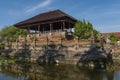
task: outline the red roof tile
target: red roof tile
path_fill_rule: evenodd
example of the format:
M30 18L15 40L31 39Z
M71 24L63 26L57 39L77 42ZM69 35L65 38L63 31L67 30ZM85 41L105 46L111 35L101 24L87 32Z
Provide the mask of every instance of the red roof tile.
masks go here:
M114 32L115 35L120 38L120 32Z

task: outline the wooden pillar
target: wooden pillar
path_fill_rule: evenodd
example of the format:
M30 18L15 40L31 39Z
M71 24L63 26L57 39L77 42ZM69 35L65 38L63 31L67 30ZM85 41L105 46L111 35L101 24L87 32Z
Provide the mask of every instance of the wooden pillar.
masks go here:
M61 22L61 32L63 29L63 22Z
M30 38L30 27L28 27L27 32L28 32L28 36L27 37L29 36Z
M40 37L40 25L38 25L38 33Z
M43 27L43 35L44 33L44 25Z
M50 32L52 32L53 28L52 24L50 22Z
M27 32L28 30L28 35L30 32L30 27L28 27Z
M65 28L65 21L61 24L63 24L63 31Z
M69 30L70 28L70 22L68 22Z
M72 31L71 27L72 29L71 24L71 23L72 22L68 21L69 29L71 31Z
M50 24L50 35L52 35L53 27L51 23Z

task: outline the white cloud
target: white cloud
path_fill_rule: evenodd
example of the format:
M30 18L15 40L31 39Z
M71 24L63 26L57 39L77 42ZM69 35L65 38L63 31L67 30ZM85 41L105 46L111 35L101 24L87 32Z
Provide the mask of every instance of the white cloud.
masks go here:
M38 9L46 7L53 1L51 0L45 0L45 1L31 8L27 10L26 9L26 13L31 12L33 12L37 10Z

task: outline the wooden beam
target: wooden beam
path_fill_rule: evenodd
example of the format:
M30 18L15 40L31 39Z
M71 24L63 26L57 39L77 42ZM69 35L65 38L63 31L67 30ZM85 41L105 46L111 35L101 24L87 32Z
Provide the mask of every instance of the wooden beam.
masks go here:
M30 27L33 26L44 24L48 24L58 22L65 21L67 20L58 20L56 21L51 21L42 23L30 24L24 26L20 26L23 27L25 30L25 27L30 26Z

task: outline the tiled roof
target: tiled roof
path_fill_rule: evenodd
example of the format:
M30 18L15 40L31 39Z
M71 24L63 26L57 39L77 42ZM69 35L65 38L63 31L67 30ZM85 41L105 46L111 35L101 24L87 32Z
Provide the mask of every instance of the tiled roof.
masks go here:
M114 32L115 35L120 38L120 32Z
M51 11L37 15L33 17L23 21L16 24L14 25L17 27L23 25L35 23L48 21L49 20L60 19L58 18L68 17L68 18L73 20L76 21L76 19L69 15L65 13L60 10L53 10L55 11Z

